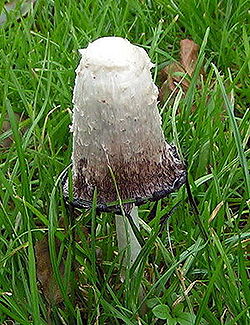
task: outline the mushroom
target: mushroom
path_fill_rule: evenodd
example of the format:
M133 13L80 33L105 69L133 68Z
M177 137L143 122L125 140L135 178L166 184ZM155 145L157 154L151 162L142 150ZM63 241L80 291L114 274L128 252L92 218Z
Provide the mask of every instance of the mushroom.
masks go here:
M178 157L175 147L170 145L165 141L161 125L161 118L157 107L158 89L153 82L150 70L153 66L145 50L140 47L131 44L128 40L118 37L103 37L89 44L87 48L80 50L82 57L79 65L76 70L76 76L73 100L74 105L72 130L73 134L73 153L72 157L73 169L73 194L75 204L87 208L91 206L94 190L97 189L98 201L98 208L102 211L112 211L111 206L116 213L116 225L119 250L130 247L129 264L134 262L141 248L132 228L125 215L119 208L119 204L111 204L120 198L122 201L132 199L124 205L124 211L131 214L134 225L139 226L137 206L148 200L157 200L176 190L185 182L186 174L185 167ZM67 182L64 186L64 191L67 196Z

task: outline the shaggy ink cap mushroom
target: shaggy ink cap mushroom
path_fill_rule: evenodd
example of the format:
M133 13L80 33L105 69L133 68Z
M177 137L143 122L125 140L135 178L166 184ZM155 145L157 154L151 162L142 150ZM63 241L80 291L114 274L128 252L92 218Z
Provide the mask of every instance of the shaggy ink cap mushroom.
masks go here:
M91 206L94 189L97 188L99 204L106 204L117 200L117 193L111 171L111 169L122 200L131 199L137 200L137 204L144 203L146 199L156 200L163 197L177 189L185 182L186 174L184 165L180 160L174 147L166 143L161 126L161 119L157 106L158 90L152 79L150 70L153 66L145 50L132 44L128 40L118 37L104 37L90 43L86 49L80 50L82 57L79 65L76 70L76 76L73 99L74 106L72 131L73 135L73 153L72 157L73 169L73 194L75 201L87 203Z

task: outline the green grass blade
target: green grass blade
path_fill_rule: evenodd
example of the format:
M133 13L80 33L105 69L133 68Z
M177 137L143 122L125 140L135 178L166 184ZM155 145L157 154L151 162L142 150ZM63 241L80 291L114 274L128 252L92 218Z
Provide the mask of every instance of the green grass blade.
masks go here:
M28 229L28 243L29 241L28 250L28 258L29 272L30 290L31 294L32 310L32 317L34 325L40 325L42 322L40 316L38 292L37 282L36 271L36 263L33 244L33 240L31 230L29 219L29 215L26 209L25 208L26 212Z
M225 105L229 118L232 131L234 135L234 139L238 154L240 163L242 167L245 180L246 190L248 198L250 198L250 180L249 171L246 158L244 152L242 144L242 142L239 130L234 114L234 110L232 102L230 101L223 84L222 78L220 75L218 70L215 65L212 64L213 67L221 90Z
M10 103L9 100L6 100L6 104L12 130L16 146L17 153L20 165L21 175L22 185L23 191L23 195L28 201L30 198L30 193L29 184L28 173L25 160L25 156L22 145L21 138L18 131L18 127L15 116Z

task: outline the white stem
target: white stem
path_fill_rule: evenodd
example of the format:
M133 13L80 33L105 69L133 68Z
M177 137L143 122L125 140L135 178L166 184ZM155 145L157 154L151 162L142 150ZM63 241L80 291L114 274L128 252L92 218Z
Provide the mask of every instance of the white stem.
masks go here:
M123 261L123 265L126 266L131 267L138 255L141 250L141 247L130 225L129 221L126 216L118 215L115 216L116 224L116 229L118 245L119 253L125 251L125 253ZM138 207L134 205L130 213L135 225L136 225L139 230L139 226Z

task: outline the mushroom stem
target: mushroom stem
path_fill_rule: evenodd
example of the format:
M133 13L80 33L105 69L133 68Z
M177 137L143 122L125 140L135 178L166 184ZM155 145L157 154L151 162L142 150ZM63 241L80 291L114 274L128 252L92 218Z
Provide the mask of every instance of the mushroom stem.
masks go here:
M125 252L123 263L124 266L128 266L129 269L135 261L137 257L141 250L141 246L136 237L127 217L124 215L117 215L115 216L116 226L116 231L118 244L118 248L119 252ZM138 207L134 205L130 213L130 214L135 225L139 230L139 227Z

